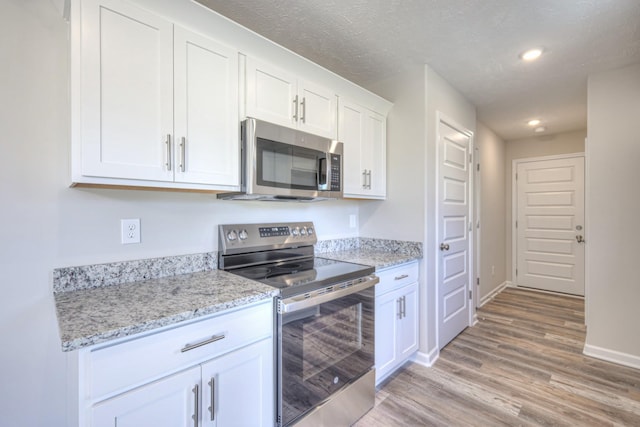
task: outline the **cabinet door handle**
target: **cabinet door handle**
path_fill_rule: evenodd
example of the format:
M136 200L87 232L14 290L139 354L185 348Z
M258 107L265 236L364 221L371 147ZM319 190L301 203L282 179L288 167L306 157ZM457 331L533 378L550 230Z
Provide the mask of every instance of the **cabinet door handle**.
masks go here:
M199 386L200 385L196 384L193 389L194 397L195 401L194 406L194 414L192 418L194 422L194 427L198 427L199 413L200 412L199 407Z
M194 349L214 342L221 340L225 338L225 337L224 333L220 335L216 335L202 341L191 344L186 344L181 350L183 353Z
M167 134L167 137L165 142L166 144L166 149L167 159L166 163L167 171L171 171L172 169L172 151L171 134Z
M180 168L183 173L186 171L186 138L182 136L180 145L181 149L181 159Z
M215 378L211 377L209 384L211 392L210 405L209 409L210 411L210 419L211 421L215 421Z
M362 174L363 176L363 189L366 189L367 187L367 171L368 170L364 169Z
M404 275L397 276L393 279L396 280L401 280L406 278L410 276L407 274L402 274Z
M296 95L293 101L294 107L294 113L293 118L297 123L298 119L298 95Z
M402 311L401 298L399 298L396 300L397 304L397 315L398 319L402 319Z
M402 299L402 318L406 317L406 296L403 296Z
M370 169L368 172L368 184L367 188L370 189L371 189L372 177L372 172Z
M302 112L300 119L300 120L302 123L306 123L306 99L307 98L303 97L301 102Z

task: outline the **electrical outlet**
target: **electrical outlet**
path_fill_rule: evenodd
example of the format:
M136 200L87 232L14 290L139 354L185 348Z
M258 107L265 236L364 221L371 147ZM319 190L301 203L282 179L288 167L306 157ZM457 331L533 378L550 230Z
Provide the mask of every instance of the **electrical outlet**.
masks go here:
M121 244L131 244L140 243L141 239L140 224L140 219L121 219Z

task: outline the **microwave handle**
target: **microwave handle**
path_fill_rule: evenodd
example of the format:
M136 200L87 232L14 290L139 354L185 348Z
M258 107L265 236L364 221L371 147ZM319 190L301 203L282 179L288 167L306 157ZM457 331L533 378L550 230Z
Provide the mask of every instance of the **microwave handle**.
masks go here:
M328 171L331 170L329 162L329 156L325 156L318 158L318 169L317 178L318 190L328 190L328 181L329 183Z

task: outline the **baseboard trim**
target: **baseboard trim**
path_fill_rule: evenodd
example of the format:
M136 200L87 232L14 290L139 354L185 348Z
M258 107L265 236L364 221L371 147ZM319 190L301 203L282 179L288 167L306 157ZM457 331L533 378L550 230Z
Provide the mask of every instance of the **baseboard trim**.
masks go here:
M480 307L481 307L491 300L506 288L512 286L512 283L508 281L505 281L481 299L479 308Z
M419 351L415 353L411 360L416 363L423 366L428 367L432 367L434 363L435 363L439 356L439 349L436 347L428 353L424 353Z
M585 344L583 351L585 355L621 365L637 369L640 369L640 357L638 356L613 350L591 345Z

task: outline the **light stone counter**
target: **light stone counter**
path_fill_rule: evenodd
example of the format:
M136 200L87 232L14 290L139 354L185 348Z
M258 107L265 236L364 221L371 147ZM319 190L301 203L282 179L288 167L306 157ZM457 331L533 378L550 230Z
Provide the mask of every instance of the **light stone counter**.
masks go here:
M318 254L319 257L353 263L366 265L375 267L377 271L416 260L420 258L414 254L396 253L370 249L352 249L354 250L341 251Z
M260 301L273 298L279 292L275 288L219 270L211 270L129 283L54 293L63 352L69 351L173 324Z
M316 245L316 256L330 259L372 266L378 271L422 258L422 243L416 242L368 238L352 238L350 239L342 239L330 241L323 241Z

